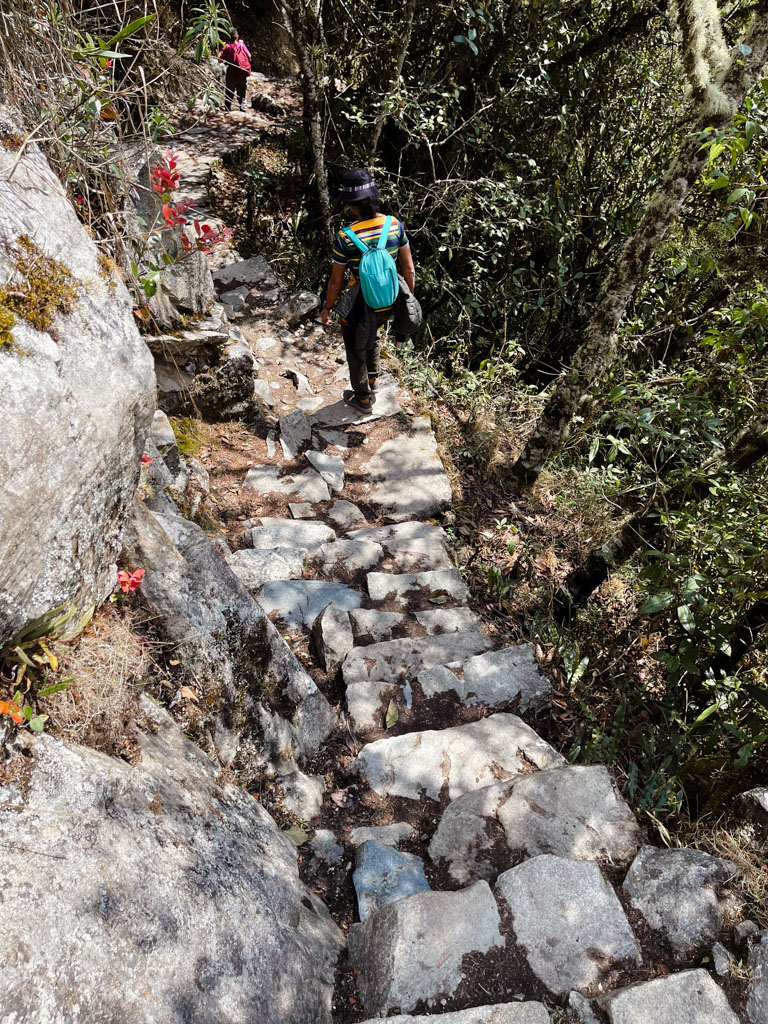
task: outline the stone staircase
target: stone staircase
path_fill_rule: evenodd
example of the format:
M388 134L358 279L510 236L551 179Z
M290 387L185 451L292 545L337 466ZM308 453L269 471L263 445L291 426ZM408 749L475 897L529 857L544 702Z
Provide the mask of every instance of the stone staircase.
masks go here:
M345 764L330 743L326 758L282 780L281 809L306 825L309 842L301 851L302 868L311 879L323 872L343 889L352 873L358 921L348 923L348 957L340 966L337 1021L387 1018L401 1024L437 1019L446 1024L545 1024L564 1020L618 1024L732 1024L745 1017L726 967L717 977L701 961L721 938L731 944L730 964L739 956L730 881L734 865L698 851L650 847L605 766L572 766L535 730L550 701L550 687L530 645L501 646L470 607L468 591L440 518L451 506L451 489L429 420L391 374L382 375L372 414L362 415L343 403L345 368L340 340L317 325L290 329L269 312L265 283L240 263L221 282L241 281L243 306L230 312L254 357L264 414L272 424L239 488L249 510L226 559L339 710L338 742L348 744ZM341 805L360 808L360 823L347 834L333 828Z

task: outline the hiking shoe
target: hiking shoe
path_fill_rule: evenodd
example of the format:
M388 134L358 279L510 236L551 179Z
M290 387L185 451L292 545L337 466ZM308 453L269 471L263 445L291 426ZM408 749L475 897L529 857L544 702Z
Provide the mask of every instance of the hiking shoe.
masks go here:
M375 392L379 390L380 386L378 382L378 377L369 375L368 378L369 387L371 392Z
M372 400L370 396L360 396L353 392L346 394L345 392L344 399L345 403L363 412L368 413L372 411Z

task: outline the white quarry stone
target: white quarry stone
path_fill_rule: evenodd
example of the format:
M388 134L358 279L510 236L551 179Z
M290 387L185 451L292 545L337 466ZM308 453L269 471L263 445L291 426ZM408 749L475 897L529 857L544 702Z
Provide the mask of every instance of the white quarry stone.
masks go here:
M387 511L391 518L401 520L436 515L451 507L452 499L451 487L438 453L436 440L431 430L420 430L412 436L392 438L384 442L368 463L367 470L373 482L369 501Z
M269 430L266 437L267 457L271 459L274 457L276 450L277 436L277 432L273 430Z
M311 423L306 413L298 408L282 417L278 421L281 447L286 461L291 461L296 458L300 451L311 442Z
M454 567L447 549L447 536L442 528L436 525L415 521L409 521L376 528L361 529L351 532L349 536L374 541L382 545L386 552L394 558L401 571L410 572L449 569Z
M377 609L359 609L349 613L355 637L369 637L374 641L383 641L392 639L393 630L406 621L404 613L381 611Z
M724 993L704 969L695 969L654 979L611 992L599 999L599 1004L607 1013L611 1024L703 1024L739 1024L739 1019L730 1007Z
M310 841L309 845L313 853L321 860L330 865L336 865L341 861L344 851L342 846L337 842L333 832L327 829L318 829Z
M370 541L360 540L342 539L322 546L317 552L316 561L327 575L332 573L337 564L348 571L353 572L370 568L380 562L383 557L383 551L380 545Z
M359 917L362 922L380 907L411 896L419 892L430 891L430 887L425 875L423 862L421 858L375 840L369 840L357 847L353 882L357 896Z
M564 759L517 716L500 712L475 722L442 730L430 730L380 739L364 747L353 763L377 794L420 799L423 794L437 801L444 786L448 787L448 797L453 800L465 793L530 770L530 764L543 768L565 763Z
M328 675L333 677L354 643L348 612L330 603L315 620L312 631L317 657Z
M483 703L490 706L518 699L521 711L539 708L547 704L551 695L551 686L548 680L540 671L534 655L532 645L527 644L469 658L453 668L431 669L419 674L418 681L426 698L450 690L455 691L463 703L469 705Z
M292 381L299 395L315 395L306 375L295 369L291 368L287 368L283 375Z
M320 476L313 470L283 475L282 466L265 464L249 468L242 486L246 489L252 489L261 495L275 493L294 495L310 503L329 500L330 496L327 486Z
M227 562L234 573L249 590L257 589L267 582L278 580L297 579L302 575L304 559L304 551L300 549L278 547L265 550L251 548L238 550L226 556Z
M390 699L401 690L399 685L384 681L359 681L347 685L345 695L348 713L353 730L358 733L365 733L385 727L386 711Z
M480 1006L465 1010L435 1015L398 1015L387 1018L387 1024L551 1024L549 1013L542 1003L527 1001ZM380 1024L381 1017L363 1022L363 1024Z
M732 862L692 849L658 849L645 845L640 851L629 869L623 885L633 907L640 911L651 928L662 933L666 937L676 954L681 957L705 943L709 944L719 938L723 925L722 913L716 893L716 886L724 883L737 872Z
M289 503L288 505L292 518L297 520L302 519L310 519L314 518L313 503L301 502L303 503Z
M323 776L308 776L298 769L291 774L281 777L280 782L283 792L283 805L289 812L302 819L308 821L318 816L321 812L325 786Z
M297 627L301 626L312 627L318 615L331 603L339 608L348 610L360 606L361 598L357 592L341 584L314 580L298 580L294 581L276 581L265 584L256 599L266 614L276 613L277 617L287 625Z
M501 874L495 888L509 908L517 942L535 975L555 995L567 995L571 989L583 991L596 984L613 964L629 959L638 961L640 950L622 907L613 889L603 878L597 865L541 854Z
M746 1009L746 1014L750 1024L764 1024L768 1019L768 930L766 930L750 948L748 966L751 976L749 982Z
M452 633L435 636L397 639L353 649L344 661L343 676L345 684L371 680L395 682L399 680L416 677L423 669L456 661L488 649L492 644L492 639L484 634L472 632L468 633Z
M468 591L457 569L401 574L369 573L367 577L367 587L370 598L375 601L382 601L390 597L400 606L406 608L409 603L409 596L415 596L420 590L430 594L446 594L457 603L462 604L467 601Z
M344 463L342 457L315 451L307 451L306 457L327 484L332 491L342 491L344 484Z
M263 336L255 341L255 346L258 351L266 351L277 344L277 339L270 336Z
M324 399L322 396L316 395L302 398L296 404L296 408L307 414L309 414L314 412L323 405Z
M320 545L336 540L334 530L321 523L307 521L262 517L261 526L250 529L250 541L253 548L267 551L277 548L292 549L302 553L306 557L307 552L314 550Z
M277 285L277 280L271 268L265 259L261 255L247 260L240 261L218 269L213 272L213 279L215 286L218 291L244 286L248 288L257 287L264 289L268 289Z
M482 954L505 944L499 930L499 916L495 901L487 883L479 882L470 888L456 892L424 892L381 907L361 923L352 925L349 935L349 958L351 966L357 970L357 983L364 1011L381 1016L394 1009L410 1011L422 1000L430 1007L453 995L463 979L462 960L471 953Z
M415 612L415 619L425 628L428 635L437 635L451 632L482 631L483 623L479 616L468 608L464 607L456 608L437 608L429 610Z
M336 500L328 512L328 516L341 528L347 530L353 527L357 528L366 525L366 521L364 516L357 506L350 502L345 500Z
M229 306L233 312L237 312L243 309L249 296L249 288L243 285L235 289L220 294L220 298L221 302Z
M176 477L180 469L180 458L176 438L172 426L168 417L163 411L158 409L154 414L152 421L151 432L152 440L171 474Z
M353 829L349 835L349 841L352 846L358 846L367 841L372 840L391 846L397 846L402 842L413 838L416 834L412 826L404 821L384 826L361 826Z
M369 422L379 418L394 416L401 412L402 408L397 400L398 387L394 382L382 386L376 393L371 413L363 413L341 400L321 408L311 415L312 423L322 427L344 426Z
M461 885L481 878L493 879L506 849L510 856L523 851L529 856L548 853L576 860L592 860L624 866L635 856L641 839L639 827L630 809L622 799L608 770L603 766L570 766L566 765L514 778L465 795L447 806L429 847L430 857L435 861L444 861L452 879ZM503 831L488 829L491 821L497 821Z

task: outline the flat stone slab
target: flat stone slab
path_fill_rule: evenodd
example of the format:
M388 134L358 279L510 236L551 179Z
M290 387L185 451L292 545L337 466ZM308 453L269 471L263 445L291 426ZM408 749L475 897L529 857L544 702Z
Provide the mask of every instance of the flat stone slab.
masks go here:
M604 766L570 766L566 765L514 778L462 796L446 808L429 847L430 859L444 862L452 879L461 885L483 878L491 880L503 869L506 851L508 864L522 850L528 857L546 853L577 860L589 860L624 866L635 856L641 840L640 829L630 809L621 797L611 775ZM492 821L498 822L502 833L488 826Z
M295 369L288 367L282 375L291 380L296 388L299 395L313 396L314 392L306 375Z
M462 702L468 705L482 703L492 706L518 699L521 711L540 708L548 704L551 698L551 684L539 669L532 645L526 644L469 658L461 663L455 673L449 669L419 674L419 682L426 697L448 690L454 690Z
M418 856L396 850L392 846L373 840L369 840L357 847L353 882L357 896L360 921L364 921L371 913L380 907L431 889L425 875L423 861Z
M316 619L312 628L313 638L318 659L328 675L333 677L354 643L348 612L334 604L329 604Z
M325 787L323 776L308 776L298 769L288 775L281 777L280 782L283 792L283 804L289 812L307 821L320 815Z
M306 457L331 490L337 492L342 490L344 486L344 460L339 456L311 450L305 453Z
M383 550L380 545L370 541L363 540L341 539L329 544L323 545L317 552L316 561L326 574L332 573L337 564L348 571L353 572L368 569L380 562L383 557Z
M364 515L356 505L346 500L337 500L328 511L328 516L341 528L345 530L368 525Z
M213 281L218 291L234 288L245 284L248 288L255 287L266 289L275 287L278 283L273 271L265 259L259 255L250 259L236 262L213 271Z
M352 846L358 846L370 840L392 846L396 846L401 842L409 840L415 836L415 829L405 821L384 826L361 826L353 829L349 835L349 841Z
M415 619L425 628L428 635L438 635L451 632L482 631L483 623L479 616L468 608L463 607L455 608L436 608L432 610L414 612Z
M355 732L363 734L386 727L386 713L390 700L402 690L399 684L386 681L366 681L353 682L346 687L345 698L350 722Z
M530 770L531 764L541 769L565 763L564 758L515 715L499 713L471 723L442 730L429 730L376 740L363 748L353 763L377 794L419 799L424 795L437 801L444 786L448 788L449 799L454 800L463 794Z
M252 528L249 535L252 548L263 550L271 550L276 548L291 549L304 555L321 545L335 540L335 532L324 524L302 520L294 520L266 517L261 517L261 526Z
M406 618L404 613L383 611L376 609L358 609L350 613L350 618L356 639L360 637L370 638L374 641L383 641L392 639L393 631L404 623Z
M279 418L278 425L281 445L285 459L291 461L296 458L300 451L310 443L312 438L310 419L302 409L294 409L293 412Z
M267 582L300 578L303 570L304 552L293 548L273 548L269 550L251 549L238 550L226 556L227 562L234 573L249 590L257 589Z
M330 865L336 865L341 861L344 851L342 846L337 842L333 832L327 829L318 829L309 843L310 848L316 857Z
M357 972L357 983L364 1011L381 1016L393 1009L411 1011L422 1000L430 1007L453 995L463 980L462 960L471 953L481 954L505 944L499 930L499 914L491 891L486 882L479 882L469 888L456 892L424 892L381 907L361 923L352 925L349 935L349 962Z
M768 1019L768 929L761 934L759 939L751 946L748 959L748 966L751 976L748 989L746 1012L750 1024L764 1024Z
M276 613L277 617L289 626L311 628L319 614L330 604L342 609L348 610L359 606L361 602L360 594L342 584L313 580L298 580L294 581L278 581L265 584L256 599L267 615Z
M704 969L695 969L658 978L609 993L598 1000L599 1005L607 1012L611 1024L710 1024L738 1024L739 1018L730 1007L724 993Z
M530 1001L522 1002L496 1004L436 1015L398 1015L387 1018L387 1024L551 1024L549 1013L542 1003ZM376 1018L363 1022L363 1024L380 1024L381 1018Z
M401 574L369 573L367 577L367 587L370 598L375 601L382 601L390 597L396 605L407 609L409 602L409 596L415 596L419 591L449 597L458 604L465 604L468 597L468 591L458 569L451 569Z
M481 633L471 632L467 633L451 633L437 636L397 639L353 649L346 657L342 669L345 684L372 680L395 682L417 677L423 669L456 661L488 649L493 643L491 638Z
M543 984L556 995L567 995L571 990L584 991L597 983L613 964L626 960L638 960L640 950L623 909L612 887L605 880L596 864L541 854L501 874L496 882L496 890L508 906L518 945L524 953L531 969Z
M308 414L314 412L323 405L324 400L322 396L316 395L301 398L296 404L296 408Z
M363 413L341 400L321 408L311 415L311 424L323 427L344 426L369 422L379 418L394 416L401 412L402 408L397 399L398 386L395 382L383 384L376 393L371 413ZM380 382L385 377L381 375Z
M373 483L369 499L371 503L387 511L392 518L401 520L436 515L450 508L452 501L451 487L438 453L436 439L430 429L420 429L412 436L401 436L385 441L375 453L368 464L367 471Z
M307 470L299 473L283 475L282 466L265 463L251 468L246 475L243 485L243 489L252 489L261 495L275 493L294 495L309 503L329 501L330 495L327 484L314 470Z
M723 925L722 913L716 893L716 886L725 883L737 870L732 862L692 849L658 849L645 845L640 851L628 871L623 886L633 907L640 911L651 928L662 933L666 937L676 954L680 957L706 943L710 944L721 936Z
M315 516L312 503L306 502L300 503L288 503L289 510L293 519L310 519L315 518Z
M382 546L396 561L401 570L408 572L450 569L454 567L447 549L448 537L441 527L428 523L408 521L375 528L353 530L348 536L373 541Z
M318 434L321 440L330 445L345 449L349 449L349 438L345 431L333 430L318 430Z

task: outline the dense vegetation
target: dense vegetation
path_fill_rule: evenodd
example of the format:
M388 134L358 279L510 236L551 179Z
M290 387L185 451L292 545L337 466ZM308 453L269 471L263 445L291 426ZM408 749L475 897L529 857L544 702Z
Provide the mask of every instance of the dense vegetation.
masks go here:
M623 0L489 0L476 6L329 0L266 4L200 2L181 24L171 2L147 21L143 5L21 2L0 16L1 79L68 186L95 235L109 248L118 203L113 154L125 138L138 133L161 139L168 126L164 104L175 91L215 106L217 88L196 70L233 19L258 55L253 25L268 26L270 58L285 52L303 83L304 117L253 152L241 178L250 196L249 244L256 249L268 239L282 272L321 288L328 270L323 253L341 210L331 201L344 168L370 166L390 208L405 220L415 253L427 327L404 357L412 378L455 415L456 431L446 430L467 497L457 510L456 537L501 629L537 641L560 688L556 724L574 759L613 761L634 803L657 817L710 810L767 766L768 732L765 632L768 610L765 483L768 296L764 279L768 80L762 77L768 36L768 2ZM176 58L167 43L187 48Z

